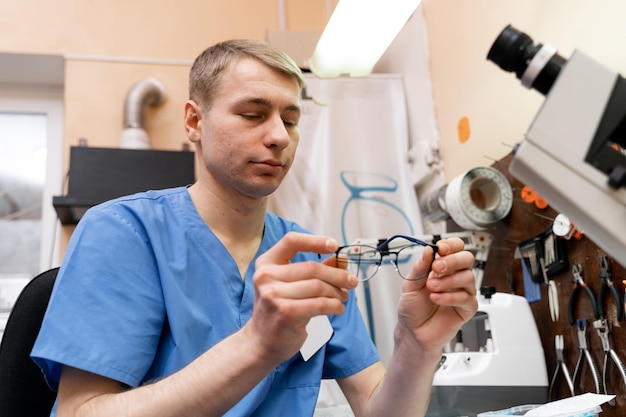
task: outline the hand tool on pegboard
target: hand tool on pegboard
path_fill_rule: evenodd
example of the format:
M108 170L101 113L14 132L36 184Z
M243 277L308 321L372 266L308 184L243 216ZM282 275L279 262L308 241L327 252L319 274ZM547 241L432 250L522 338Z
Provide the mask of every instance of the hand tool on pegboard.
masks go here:
M622 379L623 387L626 388L626 367L620 359L616 351L611 346L609 338L610 328L610 322L605 319L599 319L594 321L593 326L595 329L602 342L604 354L604 359L602 373L602 386L605 394L608 394L608 379L607 375L609 371L609 365L611 359L619 372ZM615 400L613 399L609 401L609 405L615 405Z
M605 317L604 310L605 298L607 298L607 293L610 292L614 303L616 312L615 319L620 323L624 317L624 306L622 298L613 280L611 263L609 259L605 254L601 258L601 271L599 276L601 283L597 303L599 318L604 318L609 319L609 317Z
M579 354L572 378L575 390L576 392L576 387L577 381L582 380L582 372L585 361L594 382L595 390L596 394L602 394L604 390L600 379L598 370L594 362L588 347L587 330L587 319L577 319L577 330L579 345Z
M586 294L591 304L594 318L598 317L598 311L596 299L592 291L586 284L583 278L581 264L575 264L572 268L572 275L573 287L568 306L568 318L571 325L576 325L579 344L579 354L572 380L573 379L575 387L578 379L580 379L585 360L592 376L597 394L603 393L603 390L598 371L588 348L587 325L587 319L575 317L575 312L578 299L581 291Z
M602 256L600 265L601 269L599 276L601 281L601 285L597 300L598 314L593 324L602 343L604 354L604 358L602 372L602 378L604 393L607 394L609 390L608 383L609 364L611 360L621 376L623 387L626 388L626 367L619 357L616 351L612 348L609 337L611 333L612 322L609 318L610 315L605 314L604 304L609 292L611 294L615 307L615 320L619 322L623 320L624 316L624 306L619 292L615 286L613 280L610 259L606 256ZM615 398L609 401L609 405L615 405Z
M556 383L559 374L562 374L564 379L567 384L570 393L572 397L575 396L574 387L572 379L567 366L564 359L564 344L563 335L555 335L555 347L557 363L551 381L549 388L549 392L548 399L550 401L555 400L554 395Z
M556 236L550 227L539 234L530 238L520 241L518 248L522 259L526 264L531 274L533 281L540 283L544 283L544 272L540 266L540 259L543 259L546 272L548 277L553 277L568 269L568 259L566 241Z
M595 297L592 291L586 284L583 278L582 271L582 264L575 264L572 268L572 277L573 287L568 306L568 318L570 325L575 325L577 319L575 316L575 312L578 298L581 290L587 295L591 303L594 318L598 317L599 313Z
M547 289L550 314L553 323L559 320L559 303L557 286L552 278L556 275L567 269L568 265L566 246L563 239L559 238L548 228L537 236L521 241L518 247L522 260L530 273L531 279L537 283L544 283Z

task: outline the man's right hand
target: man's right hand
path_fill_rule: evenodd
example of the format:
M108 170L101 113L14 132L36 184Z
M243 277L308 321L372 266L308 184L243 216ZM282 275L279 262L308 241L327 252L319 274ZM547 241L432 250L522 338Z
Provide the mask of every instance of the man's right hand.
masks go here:
M338 315L344 312L350 289L356 288L358 282L357 277L348 273L345 269L336 267L336 257L330 257L322 262L305 262L291 263L291 259L299 252L311 252L321 254L331 254L337 250L338 244L333 238L292 232L283 237L276 245L257 259L256 270L253 280L255 288L254 310L251 320L244 326L244 331L249 331L269 360L279 363L290 358L299 350L307 337L306 326L311 318L318 315Z

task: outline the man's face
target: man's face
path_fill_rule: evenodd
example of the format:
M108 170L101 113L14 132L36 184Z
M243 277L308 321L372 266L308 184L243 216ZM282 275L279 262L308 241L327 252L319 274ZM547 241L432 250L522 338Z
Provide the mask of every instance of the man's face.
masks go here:
M300 90L296 81L252 59L244 59L232 64L223 75L219 87L210 106L205 105L198 126L198 140L191 139L196 142L204 163L201 181L216 191L233 190L250 197L264 197L275 191L287 173L293 161L299 138Z

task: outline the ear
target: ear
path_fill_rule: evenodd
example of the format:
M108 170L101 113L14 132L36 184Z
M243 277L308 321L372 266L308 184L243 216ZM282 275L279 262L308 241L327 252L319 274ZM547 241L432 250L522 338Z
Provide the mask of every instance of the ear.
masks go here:
M190 141L194 143L199 142L201 137L202 121L202 111L199 105L193 100L190 100L186 102L184 109L184 125L186 133Z

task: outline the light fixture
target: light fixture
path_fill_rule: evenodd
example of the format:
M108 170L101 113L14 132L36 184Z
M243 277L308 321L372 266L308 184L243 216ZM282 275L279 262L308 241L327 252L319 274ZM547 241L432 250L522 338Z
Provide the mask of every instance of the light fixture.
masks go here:
M420 4L421 0L340 0L320 38L309 62L311 71L320 78L330 78L344 76L360 77L369 75L372 71L374 66Z

